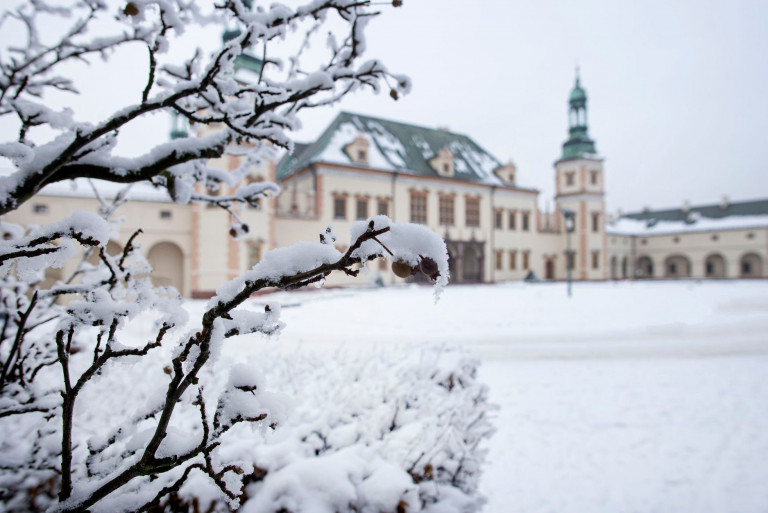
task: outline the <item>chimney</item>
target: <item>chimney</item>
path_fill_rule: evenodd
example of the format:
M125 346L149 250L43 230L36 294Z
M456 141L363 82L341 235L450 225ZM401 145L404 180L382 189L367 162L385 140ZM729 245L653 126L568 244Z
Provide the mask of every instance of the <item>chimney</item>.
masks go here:
M684 213L688 213L690 211L691 207L689 200L685 200L683 203L682 210Z
M727 195L723 195L721 199L720 206L721 210L726 210L728 209L730 204L729 199Z

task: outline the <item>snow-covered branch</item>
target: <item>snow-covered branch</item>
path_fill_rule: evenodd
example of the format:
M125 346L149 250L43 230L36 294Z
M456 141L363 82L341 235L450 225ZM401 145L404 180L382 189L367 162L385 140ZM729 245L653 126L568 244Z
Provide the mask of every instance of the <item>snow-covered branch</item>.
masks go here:
M0 155L13 160L17 172L0 179L0 215L18 207L47 184L77 177L87 177L125 183L149 181L166 188L181 180L187 183L187 190L210 179L197 173L194 164L225 155L231 142L269 143L278 147L291 148L292 144L286 131L298 127L297 113L302 109L331 103L360 87L378 89L380 81L392 77L400 89L407 91L407 78L392 76L378 60L357 63L365 48L363 30L369 19L378 14L367 0L334 0L314 1L294 9L277 4L251 11L239 0L229 0L205 17L193 2L158 0L129 1L113 22L114 35L88 38L89 28L108 16L106 4L89 0L73 1L69 10L81 14L55 43L43 44L36 23L43 14L68 19L68 9L53 9L41 2L27 3L5 15L4 23L16 21L26 26L28 45L0 53L0 116L15 114L19 124L19 139L0 144ZM137 96L141 101L118 110L97 125L75 121L72 110L54 111L43 102L47 88L75 92L74 80L52 75L73 59L87 60L94 56L105 56L120 44L142 42L149 50L146 86ZM346 23L348 32L342 45L333 45L329 63L313 70L300 67L301 48L286 75L281 70L281 60L262 62L257 83L247 83L234 74L239 56L261 45L265 52L268 43L299 38L303 23L319 24L333 14ZM198 124L215 124L218 133L195 141L179 140L164 143L127 163L111 154L122 129L145 115L163 111L174 112ZM198 50L181 66L161 61L173 35L213 21L241 26L238 33L207 59ZM37 127L46 127L59 134L53 141L37 146L33 136ZM205 201L204 197L170 192L173 199ZM235 194L232 201L243 201L244 196ZM152 179L165 174L165 181Z

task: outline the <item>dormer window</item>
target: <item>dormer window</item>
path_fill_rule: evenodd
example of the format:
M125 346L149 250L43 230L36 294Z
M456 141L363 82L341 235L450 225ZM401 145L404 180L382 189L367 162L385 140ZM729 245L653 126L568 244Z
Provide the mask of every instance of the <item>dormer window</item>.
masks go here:
M443 147L438 153L438 154L429 161L430 166L441 176L452 177L454 174L454 160L452 152L447 147Z
M350 143L343 148L348 157L354 162L360 164L369 164L369 152L370 142L366 137L360 134Z
M516 179L516 167L514 163L510 160L506 165L501 166L495 170L495 174L503 181L508 185L514 186Z

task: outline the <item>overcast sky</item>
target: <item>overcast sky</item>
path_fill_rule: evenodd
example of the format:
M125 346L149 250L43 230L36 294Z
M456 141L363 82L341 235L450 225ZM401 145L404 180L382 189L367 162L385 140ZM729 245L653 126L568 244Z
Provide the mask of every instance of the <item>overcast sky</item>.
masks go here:
M542 206L553 197L553 165L567 136L567 101L577 63L589 98L590 133L605 161L608 209L638 210L646 205L654 207L680 206L685 199L695 204L719 202L722 194L734 199L768 197L768 45L768 1L641 1L589 0L573 1L445 0L405 0L401 9L384 8L384 14L372 22L368 31L368 56L381 58L391 70L409 75L414 83L412 93L395 102L386 94L357 93L336 106L304 114L304 129L295 136L301 143L315 138L341 109L432 127L444 126L468 135L502 161L513 160L518 167L519 184L540 188ZM145 151L168 133L168 119L158 116L138 130L124 132L125 148ZM126 73L119 81L122 89L142 90L147 55L142 50L115 55ZM120 88L103 84L115 76L106 75L74 104L76 113L88 110L94 121L111 111L99 97ZM82 67L88 78L101 74L97 69ZM16 34L4 27L0 39L15 38ZM219 41L220 32L206 34L209 41ZM2 140L7 140L8 127L0 125Z

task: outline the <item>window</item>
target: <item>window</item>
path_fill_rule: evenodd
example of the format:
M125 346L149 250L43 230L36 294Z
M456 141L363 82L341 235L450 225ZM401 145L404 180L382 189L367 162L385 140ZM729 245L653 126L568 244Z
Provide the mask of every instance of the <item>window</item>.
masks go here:
M525 250L522 254L522 266L524 270L528 270L529 269L530 259L530 252Z
M252 268L254 266L261 260L261 245L258 243L252 241L247 243L247 262L248 268Z
M450 164L446 162L447 163L443 163L443 172L447 174L451 173L450 172Z
M749 239L753 239L755 236L756 235L752 232L750 232L747 234L747 238Z
M476 198L466 197L466 226L471 227L480 227L480 199Z
M596 233L600 231L600 213L593 212L592 215L592 231Z
M742 260L742 274L746 276L748 276L752 274L752 266L750 261L748 261L744 260L743 262Z
M356 220L364 220L368 218L368 203L367 199L357 199L356 204Z
M159 214L161 219L171 219L172 215L171 211L167 210L161 210Z
M455 224L455 219L454 196L449 196L441 195L439 198L439 220L441 225L447 225L451 226Z
M387 200L379 200L377 203L377 214L379 215L383 215L388 216L389 214L389 209L388 208L389 204Z
M566 181L566 185L570 186L574 185L575 181L575 172L566 172L565 175Z
M716 234L715 234L711 236L711 240L713 241L717 241L719 238L720 237Z
M679 243L680 241L680 237L674 237L673 240L674 243Z
M530 212L526 211L522 212L522 230L525 231L529 231L530 219Z
M515 270L517 266L517 252L516 250L512 250L509 254L509 266L511 270Z
M648 241L646 240L648 239L643 238L645 239L641 239L641 243L642 245L646 245Z
M427 192L411 192L410 203L410 222L415 223L426 224L427 220Z
M503 211L501 210L496 210L494 214L495 222L495 228L498 229L502 229L503 227Z
M346 219L346 197L334 197L334 219Z
M495 253L495 266L496 270L502 270L503 266L503 251L497 250Z
M378 258L379 262L378 266L380 271L386 271L388 267L387 263L387 259L383 258Z
M592 268L595 269L599 269L600 253L599 251L593 251L592 254Z
M508 217L508 226L510 230L515 230L516 228L516 211L510 211Z
M357 153L357 158L358 162L363 162L363 163L367 161L367 158L365 150L358 150Z
M48 212L49 210L48 205L44 204L35 204L33 208L33 212L37 214L44 214Z
M598 184L598 171L594 170L590 171L590 180L591 184L596 185Z

